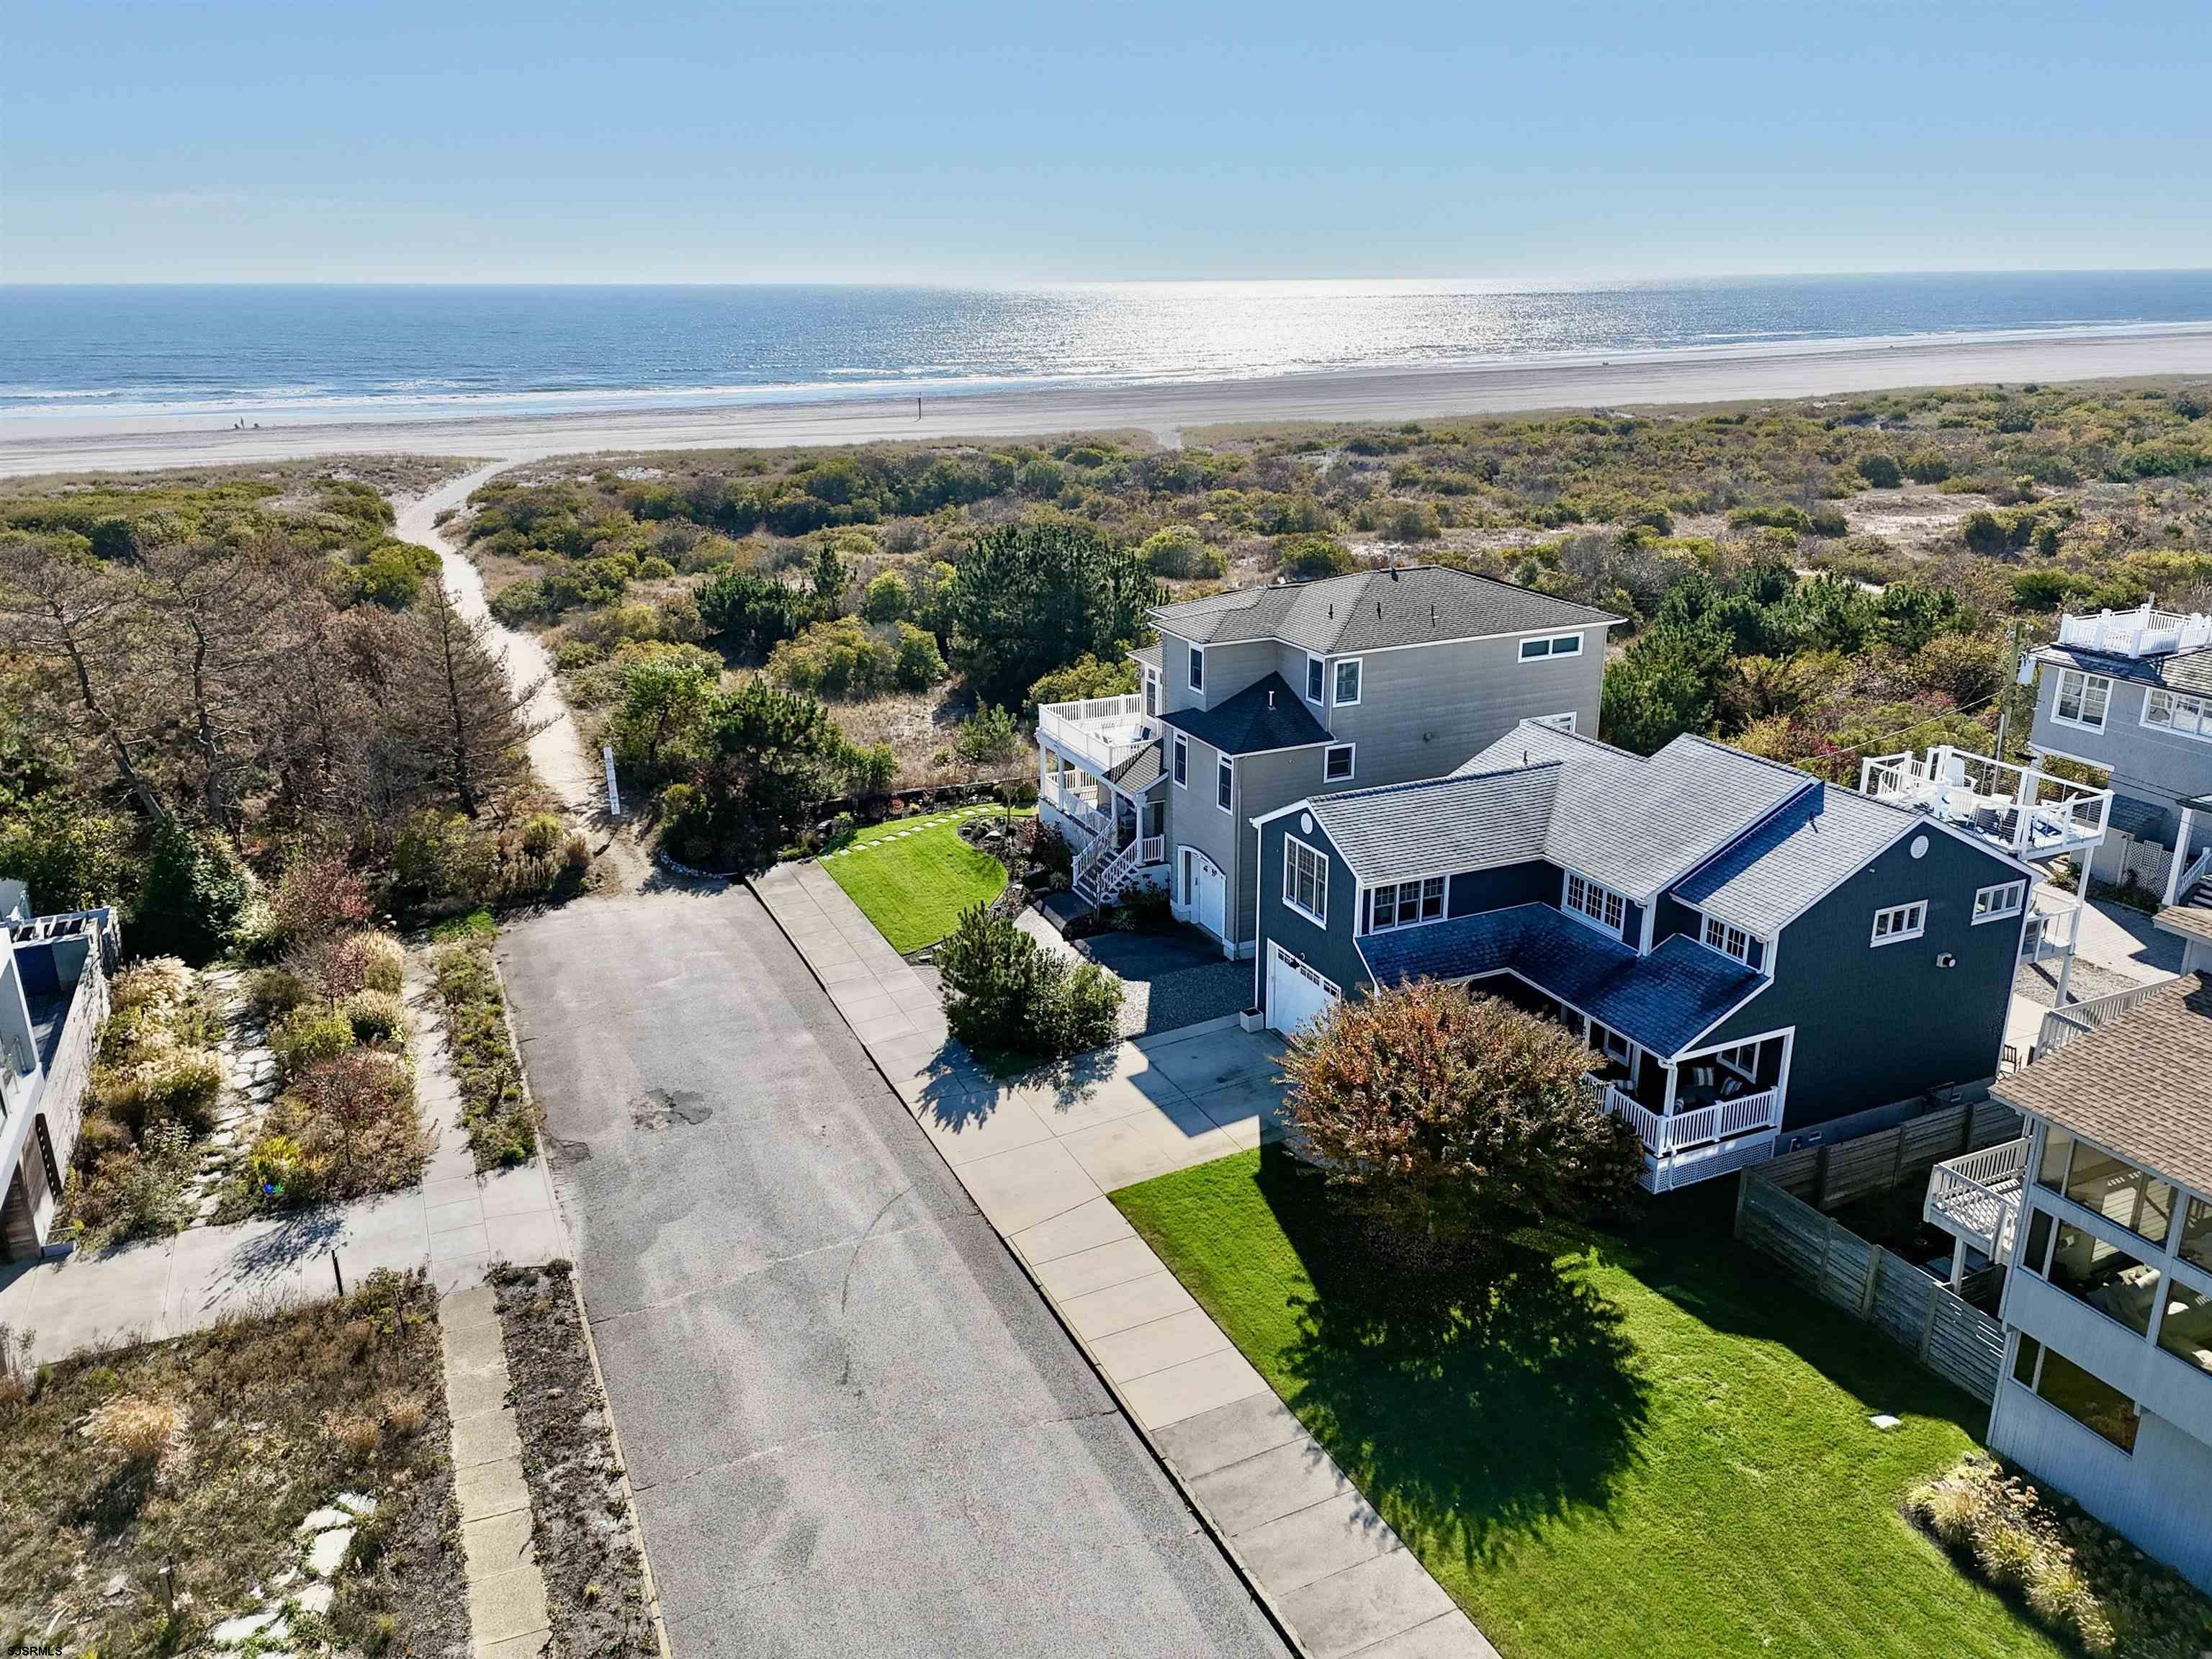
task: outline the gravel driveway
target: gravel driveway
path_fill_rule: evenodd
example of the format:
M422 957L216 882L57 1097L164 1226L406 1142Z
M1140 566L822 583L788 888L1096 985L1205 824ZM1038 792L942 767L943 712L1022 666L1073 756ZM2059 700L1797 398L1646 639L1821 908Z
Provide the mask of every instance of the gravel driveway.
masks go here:
M750 892L671 891L582 901L503 933L498 950L532 1084L548 1114L556 1177L674 1648L681 1659L701 1655L1281 1655L1279 1640L915 1125L872 1069L817 986Z

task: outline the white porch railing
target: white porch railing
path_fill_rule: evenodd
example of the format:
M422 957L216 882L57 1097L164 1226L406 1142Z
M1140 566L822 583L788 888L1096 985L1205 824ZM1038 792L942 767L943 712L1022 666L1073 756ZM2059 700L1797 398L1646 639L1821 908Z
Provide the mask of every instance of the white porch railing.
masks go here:
M2016 1224L2029 1141L2023 1138L1983 1149L1938 1164L1932 1170L1923 1204L1923 1219L1977 1246L1991 1261L2001 1261L2008 1249Z
M1092 842L1077 860L1073 873L1073 884L1079 896L1101 907L1118 902L1139 869L1164 862L1164 836L1138 837L1109 857L1109 839L1102 836Z
M1111 829L1111 816L1082 795L1054 781L1048 781L1041 790L1040 799L1055 811L1072 820L1095 836Z
M2063 616L2059 627L2061 646L2135 658L2166 654L2212 645L2212 616L2160 611L2148 604L2133 611Z
M1131 757L1158 735L1155 720L1144 714L1141 694L1091 699L1039 706L1036 731L1040 738L1096 775L1104 775Z
M1661 1160L1752 1134L1778 1130L1781 1120L1780 1091L1770 1089L1666 1115L1652 1111L1616 1085L1608 1085L1605 1092L1607 1109L1627 1120L1650 1156Z
M2106 836L2112 799L2112 789L2094 789L2026 767L1942 744L1917 756L1909 751L1863 760L1860 793L1924 813L1973 834L2024 859L2039 860L2095 847Z
M2168 975L2159 980L2060 1008L2052 1008L2043 1016L2035 1048L2038 1058L2052 1053L2124 1015L2162 989L2175 976Z

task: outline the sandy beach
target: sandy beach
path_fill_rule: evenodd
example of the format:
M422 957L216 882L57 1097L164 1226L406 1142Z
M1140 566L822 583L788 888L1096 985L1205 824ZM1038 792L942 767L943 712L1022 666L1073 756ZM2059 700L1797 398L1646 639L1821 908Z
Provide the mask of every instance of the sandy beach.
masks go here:
M1786 398L1893 388L2027 380L2081 380L2212 372L2212 325L2091 331L1851 341L1667 352L1639 357L1366 369L1200 383L1045 387L938 396L917 406L911 396L701 406L621 407L428 416L417 406L397 403L390 416L296 417L239 432L205 416L0 418L0 476L246 463L325 454L385 453L465 456L508 462L597 451L1031 436L1076 430L1142 430L1172 446L1186 429L1224 424L1429 417L1517 411Z

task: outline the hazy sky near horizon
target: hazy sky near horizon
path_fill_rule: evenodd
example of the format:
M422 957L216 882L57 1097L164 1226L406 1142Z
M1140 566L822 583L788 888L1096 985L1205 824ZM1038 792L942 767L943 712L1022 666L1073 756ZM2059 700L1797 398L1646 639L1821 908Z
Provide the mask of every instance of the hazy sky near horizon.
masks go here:
M1280 0L1101 6L907 3L574 5L568 0L380 0L347 8L279 0L53 0L10 7L0 26L0 281L1030 281L1354 276L1558 278L1855 270L2212 267L2212 4L2147 0L2125 7L1978 0L1890 3L1314 6Z

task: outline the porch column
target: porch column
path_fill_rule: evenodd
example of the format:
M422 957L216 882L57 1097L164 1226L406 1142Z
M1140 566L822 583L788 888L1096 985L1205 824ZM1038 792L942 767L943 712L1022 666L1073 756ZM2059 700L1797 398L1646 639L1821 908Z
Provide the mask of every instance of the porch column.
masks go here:
M2181 809L2180 822L2177 844L2170 867L2163 896L2164 906L2172 907L2178 902L2180 878L2189 861L2191 840L2193 826L2194 810L2185 806Z
M2062 958L2062 965L2055 992L2054 1007L2062 1008L2066 1006L2072 969L2078 947L2081 916L2087 903L2086 897L2076 895L2065 953ZM2089 873L2086 868L2081 873L2081 884L2086 889Z
M1048 789L1048 784L1056 757L1054 750L1041 742L1038 747L1039 757L1039 793L1041 799L1049 800L1051 798Z
M1671 1139L1671 1121L1674 1114L1679 1074L1678 1064L1669 1062L1665 1066L1665 1084L1662 1111L1661 1146L1653 1149L1655 1158L1664 1156Z

